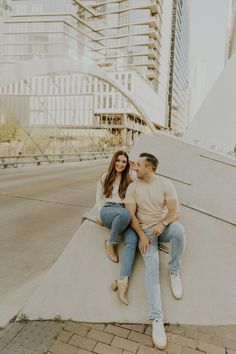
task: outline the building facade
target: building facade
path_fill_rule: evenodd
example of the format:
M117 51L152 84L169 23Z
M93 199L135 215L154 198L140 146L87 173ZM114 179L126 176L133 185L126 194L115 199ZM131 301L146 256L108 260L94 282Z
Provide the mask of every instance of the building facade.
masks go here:
M189 22L190 14L189 2L185 0L173 0L172 28L171 39L170 75L169 82L169 90L168 105L169 109L168 116L168 128L172 130L176 134L182 136L185 130L187 119L187 104L189 89Z
M231 11L231 20L229 38L229 43L228 54L228 58L231 58L234 53L236 49L236 1L234 0L232 0Z
M118 0L114 1L88 0L53 0L49 2L45 0L12 0L12 18L4 22L4 46L0 56L0 65L38 58L76 58L78 53L95 60L100 67L108 72L120 83L137 97L150 100L149 111L151 119L159 129L169 129L176 133L184 126L179 123L183 115L186 84L182 75L187 73L187 60L188 42L185 35L188 23L186 17L185 7L177 9L175 16L182 24L177 26L177 34L173 42L173 27L174 9L172 0ZM43 77L39 77L16 83L2 89L2 95L23 96L28 97L23 105L28 104L30 108L25 110L29 116L22 120L29 124L67 127L67 132L74 133L77 128L102 125L119 126L131 125L139 127L138 132L145 131L145 122L133 106L114 88L98 79L77 74L58 73ZM181 116L176 117L173 113L178 104L181 110ZM173 43L177 48L174 54L170 47ZM173 81L169 80L171 68ZM180 49L184 56L177 56ZM181 103L177 99L180 95Z
M101 58L97 60L98 64L107 70L119 72L123 71L124 73L130 71L136 82L136 75L149 84L150 92L146 93L152 95L151 91L155 92L156 96L154 109L155 113L153 120L155 124L161 128L167 127L167 106L170 53L171 19L172 20L172 0L119 0L115 1L85 0L84 1L76 0L78 7L78 17L90 24L98 38L95 42L100 46L96 52L102 54Z

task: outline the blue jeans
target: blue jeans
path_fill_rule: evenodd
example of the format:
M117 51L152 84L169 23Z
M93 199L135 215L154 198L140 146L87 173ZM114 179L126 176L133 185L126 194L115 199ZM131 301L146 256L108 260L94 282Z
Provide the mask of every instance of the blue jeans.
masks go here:
M152 320L157 318L163 320L163 315L162 308L160 286L159 265L158 242L170 242L170 248L171 258L169 264L169 271L173 273L178 273L181 267L182 259L184 251L185 243L185 235L184 230L182 226L179 222L175 221L165 228L162 234L158 236L151 236L152 226L143 230L152 242L150 245L150 251L142 255L145 265L145 286L148 299L149 309L149 319Z
M118 245L119 241L120 234L123 234L124 242L124 248L121 267L120 276L122 279L126 276L130 277L135 258L138 241L138 237L132 228L128 226L131 220L131 215L128 209L124 207L124 204L107 202L100 212L100 217L102 221L105 226L111 229L111 235L108 241L114 245Z

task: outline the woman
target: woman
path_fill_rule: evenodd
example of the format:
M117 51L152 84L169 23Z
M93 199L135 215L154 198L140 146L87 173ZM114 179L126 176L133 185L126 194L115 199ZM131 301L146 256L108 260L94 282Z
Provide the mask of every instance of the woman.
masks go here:
M137 244L137 236L133 229L129 227L131 216L129 210L125 208L124 202L125 200L125 194L128 186L132 181L130 174L130 167L128 154L123 151L117 151L112 158L107 173L103 174L97 184L96 204L100 215L100 220L97 221L102 224L111 229L111 235L105 242L105 250L108 257L113 262L117 263L119 259L116 248L119 242L119 238L120 234L123 234L124 242L124 250L120 274L120 279L115 281L112 285L112 290L118 290L118 296L122 302L128 305L127 295L128 285L128 281L131 274L136 252Z

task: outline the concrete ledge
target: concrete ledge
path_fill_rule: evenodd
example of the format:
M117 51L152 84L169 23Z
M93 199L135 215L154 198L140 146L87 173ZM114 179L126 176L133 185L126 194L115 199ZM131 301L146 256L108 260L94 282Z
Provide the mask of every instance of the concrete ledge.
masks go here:
M96 225L90 221L85 221L62 255L49 272L37 290L22 310L31 320L40 318L51 319L58 315L65 319L69 319L92 322L110 322L147 323L147 306L144 285L144 266L140 255L138 255L130 285L129 294L130 306L125 306L119 302L116 295L110 288L111 283L119 275L119 265L111 263L106 257L103 248L105 239L109 231ZM225 324L236 323L236 315L233 310L236 305L236 294L235 287L229 280L233 279L236 265L234 248L236 240L232 243L231 238L233 230L231 225L226 225L223 244L220 231L220 221L213 220L209 222L208 217L204 215L196 216L197 222L192 223L193 211L186 211L183 220L189 237L183 271L185 290L184 298L180 301L174 300L171 293L167 271L168 255L161 253L161 283L163 304L167 322L173 323L198 324ZM203 225L207 228L204 234L200 231ZM228 256L224 260L224 255Z
M172 177L180 198L180 203L197 206L199 208L188 208L181 206L181 221L185 228L187 236L187 245L182 273L184 285L184 298L177 302L172 296L167 272L168 264L168 254L160 252L161 268L161 280L162 300L166 322L186 324L213 325L236 324L236 289L235 280L236 259L235 254L236 244L234 223L235 219L235 192L236 168L200 157L204 150L179 140L161 135L157 137L142 137L130 156L136 157L141 151L145 151L157 154L161 162L159 172L165 175ZM78 231L61 256L49 272L39 287L22 310L30 319L53 319L57 314L66 319L70 318L76 321L93 322L147 323L147 304L144 286L144 266L140 255L138 255L129 289L129 306L124 305L118 301L116 294L110 289L111 282L119 276L119 264L115 264L109 261L104 252L104 242L109 233L108 229L100 227L91 221L85 220ZM189 181L189 184L179 182L179 180ZM200 210L208 210L210 214L205 213ZM213 153L211 158L218 158Z

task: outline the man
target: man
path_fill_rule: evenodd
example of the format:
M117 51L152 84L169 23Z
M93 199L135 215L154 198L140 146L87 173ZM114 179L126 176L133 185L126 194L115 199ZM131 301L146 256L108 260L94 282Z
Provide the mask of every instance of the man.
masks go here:
M171 246L171 259L169 263L169 273L173 295L176 299L180 299L183 294L183 289L180 274L180 270L184 249L185 237L183 227L176 221L179 215L177 196L175 189L172 183L167 179L155 174L159 162L156 157L148 153L142 153L139 157L137 164L133 163L132 168L136 171L138 179L133 182L129 185L126 194L126 202L125 206L130 210L132 218L131 223L131 227L135 230L139 237L139 248L145 264L145 284L149 307L149 319L152 320L152 335L154 344L160 349L165 349L167 345L166 336L163 321L163 316L160 290L159 269L158 242L170 242Z

